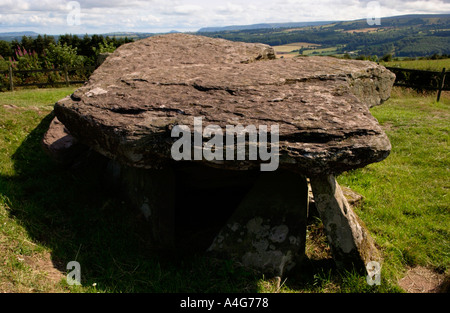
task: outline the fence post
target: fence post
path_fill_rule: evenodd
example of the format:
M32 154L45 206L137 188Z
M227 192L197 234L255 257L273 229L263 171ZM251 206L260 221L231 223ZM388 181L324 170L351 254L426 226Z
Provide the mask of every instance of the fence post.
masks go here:
M9 77L10 87L10 91L14 91L13 76L13 72L12 67L13 66L9 65Z
M441 101L440 100L442 90L444 87L445 82L446 70L447 69L443 68L441 76L441 84L440 82L437 98L437 102Z
M67 65L64 65L64 74L65 78L66 86L69 86L69 82L68 69Z

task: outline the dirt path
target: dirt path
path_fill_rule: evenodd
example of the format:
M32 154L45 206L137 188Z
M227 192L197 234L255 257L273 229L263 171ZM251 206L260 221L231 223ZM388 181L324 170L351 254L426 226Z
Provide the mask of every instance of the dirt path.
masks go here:
M433 271L424 267L417 266L419 267L410 268L405 276L399 282L399 286L409 293L446 293L450 292L449 284L450 282L450 277L444 274L440 274Z

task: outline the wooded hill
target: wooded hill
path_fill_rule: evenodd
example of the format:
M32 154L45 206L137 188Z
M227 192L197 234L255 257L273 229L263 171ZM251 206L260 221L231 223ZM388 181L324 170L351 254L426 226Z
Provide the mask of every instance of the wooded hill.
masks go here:
M382 18L379 25L369 25L366 19L333 23L325 25L290 28L243 29L239 30L214 32L196 32L205 36L222 38L235 41L256 42L265 43L274 46L298 42L317 44L323 48L336 47L336 53L348 53L356 55L373 55L382 56L388 54L398 57L412 57L429 56L435 54L450 54L450 14L442 15L411 15Z

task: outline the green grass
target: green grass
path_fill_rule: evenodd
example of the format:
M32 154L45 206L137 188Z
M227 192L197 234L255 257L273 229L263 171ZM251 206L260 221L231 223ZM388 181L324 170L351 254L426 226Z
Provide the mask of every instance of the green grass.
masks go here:
M323 48L307 50L303 51L303 55L311 56L318 55L335 55L336 51L337 51L337 47L330 47L328 48Z
M144 221L137 217L137 212L130 210L98 184L102 174L94 164L76 169L68 169L57 166L45 155L39 143L52 118L53 103L73 92L74 88L57 89L39 89L0 93L0 292L244 292L400 292L396 282L408 266L423 265L441 271L448 271L449 261L449 199L449 97L445 94L440 104L435 103L434 96L420 96L396 91L387 103L372 109L374 115L386 129L393 146L391 155L384 161L337 177L341 184L349 186L366 197L363 206L356 209L383 252L384 258L381 286L370 286L365 283L365 277L352 272L339 273L333 267L321 224L318 220L308 226L307 254L311 260L283 279L279 288L275 282L260 275L238 267L227 261L212 260L201 255L178 252L157 253L148 245L149 231ZM82 287L68 286L65 280L66 264L74 259L82 265ZM49 279L55 266L61 275Z
M373 164L363 169L353 171L339 177L339 182L350 187L365 196L364 206L356 212L368 226L384 253L387 267L392 273L401 274L405 267L418 265L430 267L441 272L448 272L450 257L449 259L450 202L449 195L450 183L449 179L450 151L450 102L447 98L439 103L435 102L434 96L422 96L397 89L392 99L383 105L372 109L372 113L384 127L393 147L390 156L381 163Z
M381 62L382 65L389 67L397 67L410 69L425 70L441 72L443 68L450 69L450 59L441 59L437 60L409 60L399 61L385 62Z
M304 47L317 46L319 46L311 43L299 42L297 43L292 43L283 45L275 46L273 47L276 52L292 52L293 50L297 50L302 48Z

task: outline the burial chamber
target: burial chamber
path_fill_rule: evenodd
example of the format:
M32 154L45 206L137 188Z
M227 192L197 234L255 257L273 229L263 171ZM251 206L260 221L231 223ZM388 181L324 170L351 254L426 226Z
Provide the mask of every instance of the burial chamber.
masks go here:
M54 105L56 117L44 139L44 145L50 153L67 159L67 150L82 145L106 157L109 176L133 205L147 217L156 246L171 247L188 243L177 240L177 234L201 228L202 223L212 227L199 237L212 239L204 248L208 254L230 259L269 274L280 276L304 260L306 225L309 204L308 183L312 189L316 206L324 225L334 258L338 266L364 268L368 262L380 260L380 256L368 231L348 203L335 177L340 173L384 160L392 150L389 140L369 110L372 106L379 105L389 98L395 76L384 67L368 61L344 60L331 57L300 57L289 59L276 59L273 49L268 45L244 43L184 34L171 34L152 37L121 46L98 67L86 84ZM57 147L58 137L65 138L63 146Z

